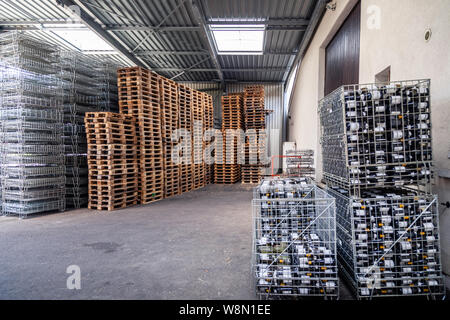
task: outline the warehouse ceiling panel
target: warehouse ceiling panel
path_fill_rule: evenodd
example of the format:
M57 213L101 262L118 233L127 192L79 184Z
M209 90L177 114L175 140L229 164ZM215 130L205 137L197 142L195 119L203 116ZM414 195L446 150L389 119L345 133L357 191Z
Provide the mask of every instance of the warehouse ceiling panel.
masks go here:
M125 65L141 65L178 81L209 81L228 82L247 81L280 82L284 81L293 64L294 60L318 1L312 0L111 0L0 0L0 29L5 30L22 30L44 39L57 43L65 48L79 51L101 57L109 57Z

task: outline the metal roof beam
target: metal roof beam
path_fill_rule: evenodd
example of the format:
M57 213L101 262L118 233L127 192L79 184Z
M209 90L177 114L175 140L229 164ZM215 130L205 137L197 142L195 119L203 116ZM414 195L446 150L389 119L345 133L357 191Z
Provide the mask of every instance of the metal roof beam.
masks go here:
M182 51L160 50L154 50L156 51L148 50L142 50L134 52L138 56L142 56L163 55L177 55L181 56L198 55L209 55L209 51ZM284 52L270 51L266 51L262 54L267 55L296 55L296 52Z
M208 28L205 16L200 4L196 1L191 1L193 12L199 25L201 28L201 34L205 41L208 47L209 52L214 65L216 67L216 71L219 77L221 84L222 88L225 88L224 76L219 62L217 53L215 49L214 42ZM192 70L189 71L192 72Z
M200 27L198 26L162 26L158 27L148 26L137 26L117 25L107 25L103 28L108 31L152 31L156 32L159 31L164 32L183 31L185 32L200 31Z
M240 68L222 69L222 72L282 72L286 71L286 68L273 68L267 67L269 68ZM217 69L213 68L195 68L190 69L174 68L156 68L152 71L159 72L212 72L217 71Z
M284 51L279 51L281 52L274 51L270 51L271 50L267 51L264 51L263 55L295 55L298 53L295 51L290 52Z
M307 26L297 26L291 25L293 26L287 25L276 26L268 25L265 30L272 31L306 31Z
M81 21L86 24L89 28L110 45L116 50L125 56L129 60L133 63L139 66L148 67L148 65L140 59L135 56L123 45L112 36L99 24L87 13L83 9L82 3L78 0L57 0L57 3L65 7L71 7L75 6L78 8L77 12Z
M188 68L182 71L176 75L172 77L171 76L171 80L173 80L182 75L194 69L194 67L195 67L206 61L210 59L211 58L207 57L203 59L194 64Z
M150 36L152 34L157 35L155 36L159 37L158 30L159 32L158 28L162 26L166 20L182 7L186 1L187 0L181 0L180 3L177 4L175 8L174 8L160 21L156 27L156 29L150 30L152 31L143 38L132 51L133 52L135 52L139 47L143 45L143 44ZM165 43L164 42L163 40L162 42L160 38L161 43Z
M246 20L221 20L217 21L213 20L208 20L206 23L209 25L255 25L278 26L308 26L310 20L306 19L269 19L267 20L252 20L254 21Z
M31 21L21 20L18 20L14 21L0 21L0 25L6 26L9 25L32 25L51 24L64 24L73 23L73 21L61 20L39 20Z
M296 56L293 61L293 63L289 65L289 69L283 78L283 82L287 80L290 76L293 71L295 66L302 60L318 26L324 13L326 9L326 5L329 0L318 0L311 16L310 22L304 35L302 39Z
M138 31L169 32L178 31L191 32L200 31L200 26L162 26L158 27L152 26L145 26L141 25L137 26L123 25L100 25L106 31ZM39 30L42 26L46 27L45 25L53 25L46 28L54 28L53 26L57 26L61 25L60 29L73 25L73 22L67 21L55 21L43 20L41 21L0 21L0 26L4 26L3 30L14 30L18 29L25 30Z
M38 26L38 25L34 26L28 25L2 25L0 22L0 29L4 31L12 31L16 30L25 31L34 31L43 30L58 31L79 30L85 30L89 29L84 26L80 26L68 25L68 27L59 26L54 26L50 27L43 25Z
M137 51L134 53L138 56L143 56L164 55L177 55L181 56L198 55L209 55L209 52L205 51L170 51L158 50L154 51L144 50L139 50L141 51Z
M282 72L286 71L286 68L284 67L269 67L265 68L239 68L221 69L225 72Z

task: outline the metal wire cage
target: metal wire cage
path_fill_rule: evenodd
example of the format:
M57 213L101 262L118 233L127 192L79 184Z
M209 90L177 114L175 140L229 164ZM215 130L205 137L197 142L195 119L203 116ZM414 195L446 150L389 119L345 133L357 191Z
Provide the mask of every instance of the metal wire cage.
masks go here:
M107 60L103 60L97 67L97 81L96 86L99 93L98 100L99 98L99 106L102 111L108 111L119 112L118 96L117 75L117 69L122 66L113 61Z
M59 69L60 55L57 47L19 32L8 32L0 35L0 174L2 201L2 214L24 216L45 211L64 210L65 206L64 196L65 174L63 151L63 110L62 106L63 92Z
M314 177L315 173L314 164L314 150L286 150L286 172L287 176L310 177Z
M439 221L437 196L429 195L410 189L399 189L385 190L375 189L365 190L362 194L363 198L355 197L348 197L348 190L337 188L330 188L328 192L336 198L337 217L338 253L340 270L352 286L358 299L369 299L377 297L411 296L424 295L434 299L443 296L445 290L443 280L440 254Z
M335 209L335 199L305 178L294 178L290 179L264 179L254 191L254 198L252 203L253 213L253 251L252 272L255 280L256 294L260 299L289 299L303 297L321 297L325 299L337 299L339 295L339 282L337 274Z
M64 99L64 134L63 139L66 170L66 192L65 194L67 206L73 208L79 208L86 205L88 200L88 194L87 190L88 184L87 157L87 142L84 124L84 120L86 112L90 112L99 111L99 95L97 87L99 70L97 68L100 63L98 59L93 58L80 53L70 51L63 51L61 54L63 58L60 66L62 71Z
M404 186L411 185L420 186L424 191L431 192L432 164L430 97L430 80L393 81L387 84L366 84L346 85L339 88L318 102L321 125L321 138L324 180L350 190L352 194L359 195L362 189L389 186Z

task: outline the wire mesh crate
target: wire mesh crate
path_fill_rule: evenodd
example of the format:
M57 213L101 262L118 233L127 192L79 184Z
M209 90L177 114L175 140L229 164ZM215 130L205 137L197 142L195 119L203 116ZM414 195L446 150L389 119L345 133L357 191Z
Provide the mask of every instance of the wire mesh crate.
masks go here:
M339 88L319 102L319 111L321 123L321 141L322 147L324 179L352 191L356 196L365 188L416 185L431 193L432 163L430 97L430 80L395 81L387 84L370 84L346 85Z
M321 297L327 299L337 299L339 295L339 282L337 274L335 207L335 199L305 178L287 178L283 179L264 179L254 191L253 206L253 253L252 272L256 282L256 293L259 298L274 299L283 299L303 297Z
M98 67L100 61L89 56L79 53L70 51L65 51L61 53L62 57L60 66L62 71L64 97L63 101L64 119L64 134L63 138L66 169L66 202L68 207L79 208L87 204L88 195L85 191L88 184L87 160L87 141L84 123L85 113L99 111L99 95L97 87Z
M19 201L8 201L7 203L5 200L2 204L2 209L5 214L10 214L17 215L21 217L25 217L31 214L35 214L45 212L56 211L60 211L65 205L64 199L60 199L50 200L46 199L45 201L39 201L25 202L21 200ZM57 198L60 198L59 194Z
M22 216L45 211L64 210L65 206L64 197L65 172L64 163L62 137L63 132L62 85L59 69L59 51L57 47L19 32L8 32L0 35L0 150L2 209L3 214L12 214Z
M314 150L287 150L285 155L284 155L286 163L286 176L309 177L314 177L315 172L314 165Z
M423 295L433 298L440 298L445 292L442 274L440 254L439 221L437 196L429 195L415 190L395 188L391 190L373 189L364 190L361 198L349 195L347 190L335 186L327 191L336 198L337 216L338 256L342 273L352 286L358 299L368 299L376 297L410 296Z
M96 88L98 93L99 109L102 111L106 111L119 112L119 103L117 75L117 70L121 67L117 62L110 60L105 59L100 62L96 67L97 72L96 75Z

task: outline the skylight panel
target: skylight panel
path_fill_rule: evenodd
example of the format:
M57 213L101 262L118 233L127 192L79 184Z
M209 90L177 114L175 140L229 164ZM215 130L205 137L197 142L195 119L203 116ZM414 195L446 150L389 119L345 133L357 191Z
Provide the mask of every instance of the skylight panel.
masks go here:
M218 53L219 54L262 54L263 51L264 35L265 26L256 24L254 25L211 25L210 28L214 37Z
M60 30L52 30L52 32L72 45L77 48L83 51L101 51L114 50L111 46L92 31L88 29L80 30L73 29L65 30Z

